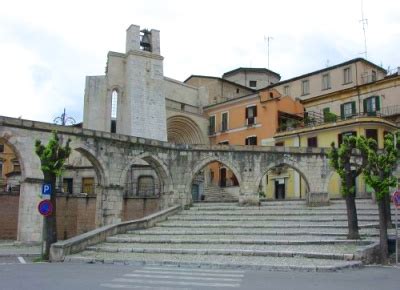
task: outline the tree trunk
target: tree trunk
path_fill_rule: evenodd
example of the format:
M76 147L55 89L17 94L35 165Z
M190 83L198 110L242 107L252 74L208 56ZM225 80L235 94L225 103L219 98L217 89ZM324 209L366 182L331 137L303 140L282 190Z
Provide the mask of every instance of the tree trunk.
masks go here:
M43 259L48 260L50 252L50 248L53 243L57 242L57 237L56 214L56 176L53 174L44 174L44 183L51 183L51 193L50 200L53 206L53 211L51 215L47 217L44 217L44 230L45 234L44 241L45 242Z
M355 194L356 193L352 194L349 193L346 197L347 221L348 219L348 234L347 238L350 239L360 239L358 224L357 212L356 207L355 198Z
M380 243L381 263L384 264L388 264L388 241L387 226L387 222L386 205L385 198L382 198L378 200L379 219L380 233Z
M389 228L393 228L392 218L391 213L391 204L390 206L391 201L391 197L388 193L385 198L385 204L387 223L387 227Z

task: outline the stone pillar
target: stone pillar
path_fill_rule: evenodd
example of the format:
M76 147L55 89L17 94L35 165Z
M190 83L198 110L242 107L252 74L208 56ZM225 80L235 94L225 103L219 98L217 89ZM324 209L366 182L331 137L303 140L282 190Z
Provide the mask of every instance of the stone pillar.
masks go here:
M244 177L240 186L239 205L248 206L254 206L259 205L260 199L259 201L258 188L258 184L256 184L255 180L251 179L246 179Z
M140 27L136 25L130 25L126 33L126 51L127 53L132 50L140 50Z
M160 31L158 30L152 29L151 32L151 43L152 53L160 55Z
M43 179L27 178L21 182L20 193L19 205L18 222L18 230L17 237L18 241L26 243L33 242L42 242L43 218L39 213L37 207L41 199L41 190Z
M307 205L311 207L325 206L329 205L329 203L330 201L328 192L310 192L307 197Z
M122 221L123 209L123 187L117 186L109 186L103 187L102 194L102 201L100 210L97 210L97 212L101 212L102 225L108 225L117 223Z

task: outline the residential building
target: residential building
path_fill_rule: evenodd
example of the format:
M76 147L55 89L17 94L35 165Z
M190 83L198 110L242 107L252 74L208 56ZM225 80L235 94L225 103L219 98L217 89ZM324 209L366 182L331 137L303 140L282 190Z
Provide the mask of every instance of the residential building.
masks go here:
M285 146L308 147L329 147L333 143L338 147L346 135L363 136L376 140L379 148L383 148L384 137L387 132L393 132L399 128L400 104L400 74L397 72L382 78L379 73L375 81L363 83L329 93L308 98L302 100L305 110L304 119L291 128L281 127L274 137L275 141ZM329 183L329 192L332 197L340 197L340 184L338 175L334 173ZM365 183L361 175L357 180L356 187L358 196L369 196L372 191Z

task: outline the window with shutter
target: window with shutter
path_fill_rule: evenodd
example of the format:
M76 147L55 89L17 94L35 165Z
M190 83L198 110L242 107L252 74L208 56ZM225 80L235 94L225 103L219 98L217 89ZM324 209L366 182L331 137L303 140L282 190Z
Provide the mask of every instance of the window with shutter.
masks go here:
M227 131L228 129L228 113L226 112L224 113L222 113L222 120L221 127L221 131Z
M356 115L356 103L354 102L347 102L349 103L342 104L341 107L341 118L343 119L347 119L352 117L352 116Z
M256 124L257 108L256 106L251 106L246 108L246 123L247 125L251 125Z
M380 96L373 96L363 100L364 114L365 114L369 116L375 116L377 112L378 111L380 110L379 97Z
M215 116L210 116L209 119L209 135L214 135L216 131L215 130Z

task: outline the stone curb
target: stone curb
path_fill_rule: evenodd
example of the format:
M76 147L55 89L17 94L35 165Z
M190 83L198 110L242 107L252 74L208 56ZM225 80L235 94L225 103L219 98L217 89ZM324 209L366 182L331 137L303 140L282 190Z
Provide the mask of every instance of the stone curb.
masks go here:
M364 265L358 261L347 262L346 264L339 266L317 266L313 267L295 266L283 266L261 265L249 265L243 264L239 265L235 264L202 263L180 262L169 261L157 262L152 261L148 263L145 261L124 260L112 259L100 259L84 257L72 257L70 256L65 258L65 262L76 263L92 263L115 264L119 264L135 266L141 266L145 265L150 266L170 266L200 268L231 269L265 270L274 271L289 271L312 272L333 272L346 269L360 268Z
M203 249L170 249L148 248L121 248L99 247L87 247L86 250L90 251L112 253L135 253L178 254L203 255L228 255L251 256L255 256L282 257L300 257L322 259L343 260L347 261L354 260L354 254L340 254L308 252L284 251L274 251L252 250L239 250Z
M225 239L227 240L219 239L197 240L171 239L156 239L148 240L150 239L132 238L110 237L105 242L112 243L145 243L149 244L158 243L172 243L179 244L183 243L192 244L227 244L250 245L310 245L345 244L366 245L370 245L375 241L363 240L233 240Z

